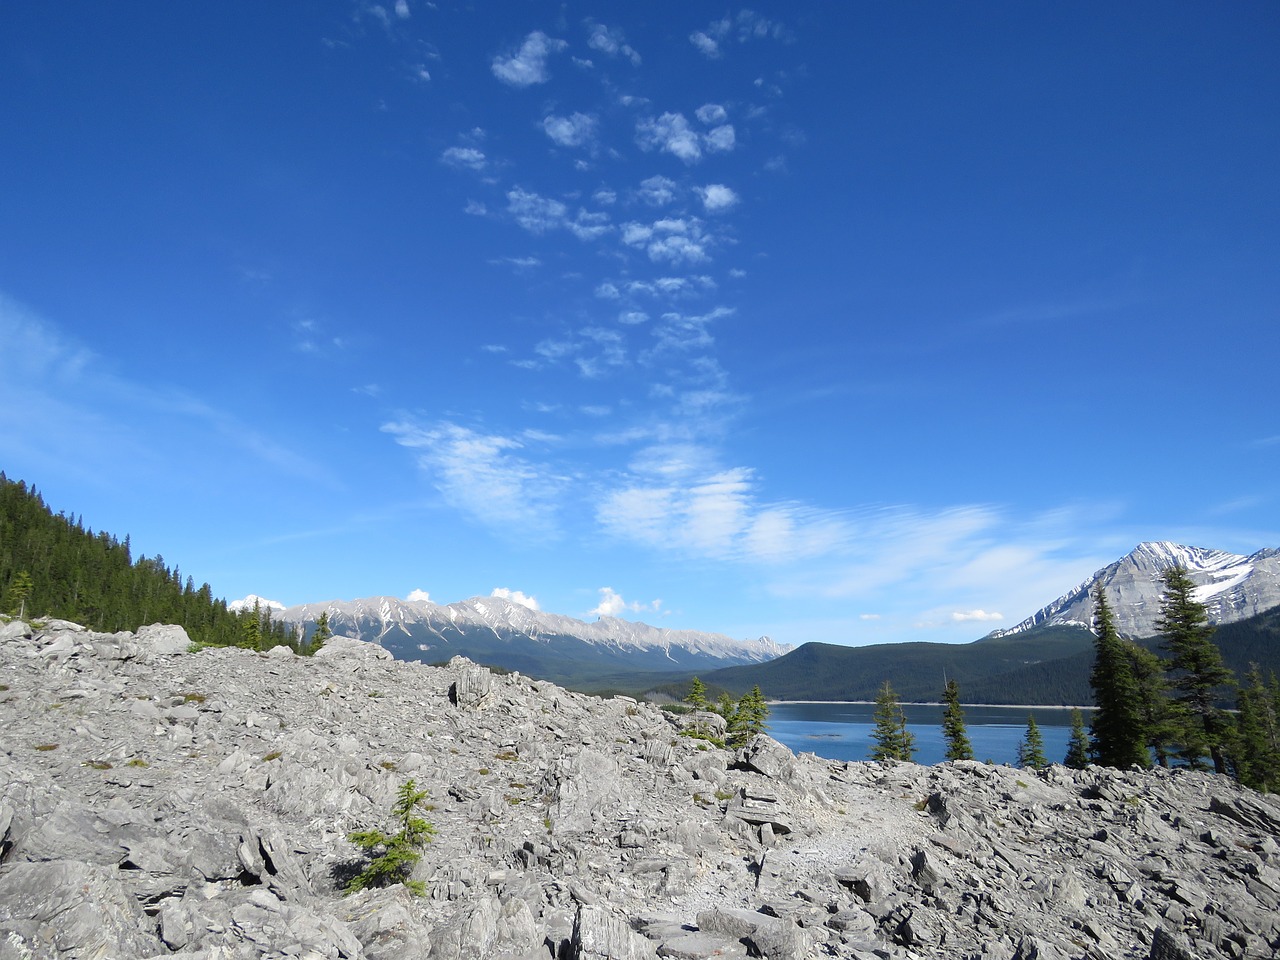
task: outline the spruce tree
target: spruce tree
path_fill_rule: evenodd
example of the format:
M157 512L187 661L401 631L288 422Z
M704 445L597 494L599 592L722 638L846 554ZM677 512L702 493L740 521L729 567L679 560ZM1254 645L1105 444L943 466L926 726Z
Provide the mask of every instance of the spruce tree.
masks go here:
M1095 657L1090 679L1097 709L1093 718L1091 752L1094 760L1101 765L1123 768L1136 764L1143 767L1151 765L1145 745L1145 734L1138 711L1137 692L1125 643L1118 634L1104 588L1098 583L1094 596Z
M1080 709L1074 707L1071 713L1071 730L1066 754L1062 765L1072 769L1084 769L1089 764L1088 751L1088 740L1083 715Z
M708 704L706 696L706 686L696 675L692 680L690 690L685 699L694 712L694 729L696 734L700 736L704 734L704 721L699 715L707 710Z
M1280 790L1280 720L1277 716L1277 705L1270 691L1263 684L1259 664L1252 663L1237 697L1237 733L1234 754L1234 773L1241 783L1259 791L1274 792Z
M1044 752L1043 739L1036 720L1033 714L1029 714L1026 734L1018 749L1017 764L1021 767L1031 767L1037 770L1043 769L1049 765Z
M877 696L874 715L875 727L872 736L874 746L871 752L871 760L876 761L898 760L910 762L914 753L914 736L907 729L905 714L890 683L886 679Z
M1153 652L1126 640L1125 644L1136 691L1137 713L1144 736L1144 742L1148 750L1143 765L1150 765L1150 758L1153 754L1156 763L1166 768L1181 725L1180 717L1183 713L1181 706L1169 698L1164 661Z
M323 611L317 619L315 629L311 637L308 652L313 654L324 646L325 642L332 637L332 632L329 626L328 616L327 611Z
M383 887L396 883L404 884L414 895L422 896L426 894L425 883L411 878L413 868L421 858L421 851L435 834L435 827L416 814L415 810L427 796L427 791L417 789L415 781L411 778L401 786L392 813L400 829L392 835L376 828L351 832L346 839L364 850L369 859L364 869L346 884L345 891L349 895L371 887Z
M764 732L769 710L758 685L740 699L735 710L735 719L739 741L744 742Z
M20 570L13 576L7 591L7 604L9 611L20 618L25 618L27 602L34 590L34 582L30 574L25 570Z
M1215 773L1227 773L1227 746L1233 732L1230 716L1216 704L1223 687L1234 686L1234 674L1223 664L1220 652L1210 639L1213 633L1204 605L1193 599L1194 585L1185 568L1175 565L1166 571L1163 578L1165 589L1161 605L1161 615L1156 625L1170 656L1165 668L1171 673L1175 700L1186 712L1186 721L1179 732L1180 756L1191 766L1200 766L1206 753L1210 756Z
M943 718L943 733L947 747L946 760L974 760L974 754L967 733L964 717L959 698L958 682L952 679L946 682L943 695L945 707Z

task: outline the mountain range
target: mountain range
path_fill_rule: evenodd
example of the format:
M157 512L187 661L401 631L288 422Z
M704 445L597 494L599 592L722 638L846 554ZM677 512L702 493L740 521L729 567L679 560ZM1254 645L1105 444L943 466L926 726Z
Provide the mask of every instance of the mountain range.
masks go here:
M378 642L400 659L439 663L459 654L480 662L585 689L676 690L693 675L737 693L758 684L770 697L784 699L870 699L886 678L906 700L935 700L945 678L959 679L969 702L1086 703L1090 695L1087 678L1092 651L1093 588L1105 587L1120 633L1140 641L1156 636L1164 571L1176 563L1187 569L1221 637L1234 645L1223 654L1238 673L1255 660L1280 670L1280 634L1274 644L1269 638L1280 629L1280 549L1263 549L1249 556L1161 541L1141 544L1020 623L967 644L907 642L858 647L813 642L796 649L769 639L737 640L720 634L662 628L606 616L592 622L538 610L503 597L477 597L451 604L386 597L312 603L289 607L254 595L228 606L270 609L273 619L300 624L309 636L323 612L333 633Z
M662 676L712 670L731 665L759 663L782 656L793 648L768 639L738 640L722 635L689 630L673 630L606 616L592 622L538 610L502 597L477 597L446 605L424 600L401 600L391 597L311 603L272 612L274 618L305 625L309 634L323 612L333 633L379 643L399 659L441 663L456 655L561 683L603 685L639 674ZM271 602L256 598L263 607Z

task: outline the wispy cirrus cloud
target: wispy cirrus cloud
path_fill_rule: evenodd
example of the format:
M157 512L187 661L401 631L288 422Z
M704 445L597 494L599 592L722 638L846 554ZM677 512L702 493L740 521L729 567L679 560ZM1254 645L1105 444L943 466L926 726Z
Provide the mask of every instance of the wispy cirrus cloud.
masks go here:
M495 77L504 83L519 88L547 82L550 76L547 64L549 57L566 49L568 45L564 40L552 38L540 31L532 31L517 50L511 53L494 57L491 64L491 69Z
M386 423L380 428L402 446L414 451L417 463L446 503L497 532L514 537L532 535L546 537L558 534L558 505L569 480L532 457L523 438L482 432L446 420L423 424L408 419Z

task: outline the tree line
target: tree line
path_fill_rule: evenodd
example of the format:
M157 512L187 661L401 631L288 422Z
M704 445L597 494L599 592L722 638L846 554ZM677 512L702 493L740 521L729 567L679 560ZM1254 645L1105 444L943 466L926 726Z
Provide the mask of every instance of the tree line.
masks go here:
M1092 763L1120 768L1176 765L1230 775L1246 786L1266 792L1280 791L1280 683L1273 672L1265 684L1258 665L1253 663L1242 684L1222 661L1204 605L1194 599L1194 584L1185 569L1176 565L1165 572L1159 629L1163 657L1119 635L1102 585L1094 593L1094 663L1089 677L1096 708L1087 734L1082 713L1075 709L1064 764L1077 769ZM877 696L870 759L911 761L915 743L893 687L886 680ZM974 760L965 727L957 683L952 679L945 686L943 728L947 760ZM1019 766L1047 767L1042 738L1033 714L1018 753ZM1223 707L1234 691L1234 710Z
M161 556L133 558L129 536L122 541L108 533L85 528L82 518L52 512L34 486L10 479L0 471L0 611L29 620L38 617L70 620L99 632L136 631L140 626L158 622L182 625L195 643L265 650L283 644L301 653L316 649L316 643L305 645L294 626L273 619L270 608L231 611L223 598L215 598L208 582L197 587L192 577L182 575L177 566L169 567Z

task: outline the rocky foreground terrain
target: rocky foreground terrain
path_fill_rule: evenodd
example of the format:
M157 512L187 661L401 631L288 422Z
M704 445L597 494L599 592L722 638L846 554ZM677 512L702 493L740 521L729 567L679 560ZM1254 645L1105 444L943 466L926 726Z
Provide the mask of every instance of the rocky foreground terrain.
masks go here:
M440 669L394 661L377 645L336 638L314 659L220 648L191 652L181 628L152 626L133 634L94 634L60 621L40 626L0 623L0 960L40 958L558 958L953 958L1271 958L1280 946L1280 804L1208 774L1050 769L1042 773L965 762L932 767L831 762L791 752L765 736L733 754L679 735L679 721L644 703L589 698L519 675L498 676L464 660ZM355 828L388 827L397 791L409 777L429 791L427 817L438 831L414 874L428 889L421 899L400 886L343 897L340 887L363 862L346 835Z

